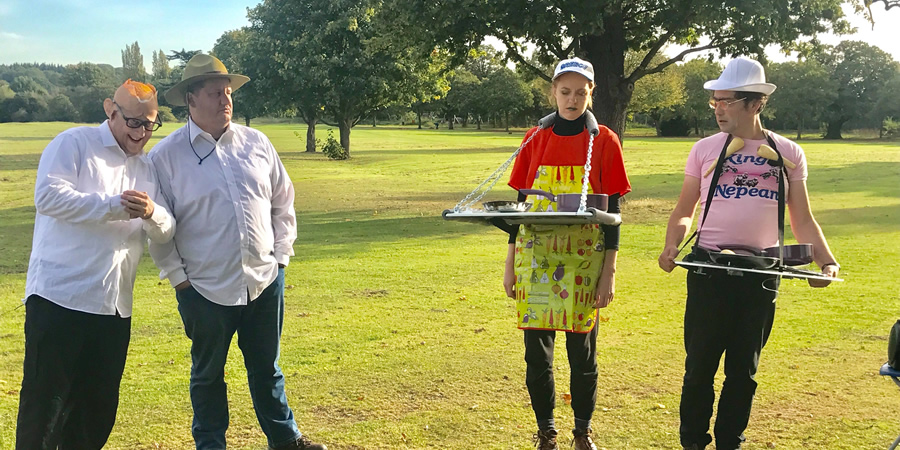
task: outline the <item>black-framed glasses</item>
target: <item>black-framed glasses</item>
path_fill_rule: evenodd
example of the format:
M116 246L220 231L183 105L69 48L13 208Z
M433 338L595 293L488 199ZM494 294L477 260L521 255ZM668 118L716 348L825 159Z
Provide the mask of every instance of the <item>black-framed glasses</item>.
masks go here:
M722 106L725 110L731 105L747 99L745 96L744 98L734 99L722 99L710 98L708 103L710 108L714 110L718 106Z
M144 130L152 132L158 130L163 124L159 115L157 115L156 121L143 120L136 118L130 118L126 116L120 105L113 101L125 122L129 128L135 129L143 127Z

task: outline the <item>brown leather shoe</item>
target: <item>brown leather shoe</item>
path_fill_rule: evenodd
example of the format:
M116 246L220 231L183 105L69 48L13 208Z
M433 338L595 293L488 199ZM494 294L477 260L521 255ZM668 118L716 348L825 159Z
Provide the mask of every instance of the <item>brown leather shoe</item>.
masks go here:
M539 430L533 437L533 441L537 450L558 450L559 448L557 444L557 430Z
M276 448L272 448L272 450L327 450L327 448L324 444L320 444L312 442L306 435L303 435L295 441L282 446Z
M593 442L591 437L592 431L589 427L587 430L581 430L577 429L573 430L573 438L572 445L574 450L598 450L596 446Z

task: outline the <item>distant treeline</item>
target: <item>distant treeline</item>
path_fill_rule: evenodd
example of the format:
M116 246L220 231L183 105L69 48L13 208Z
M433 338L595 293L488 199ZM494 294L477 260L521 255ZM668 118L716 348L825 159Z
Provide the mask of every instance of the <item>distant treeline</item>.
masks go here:
M900 65L880 49L858 41L847 41L800 61L770 64L766 67L769 80L778 86L763 114L767 128L796 130L798 138L805 131L839 138L842 127L877 129L880 135L900 135ZM350 124L388 122L414 124L431 128L480 127L485 123L493 127L529 126L552 108L547 98L548 82L533 71L510 66L502 51L482 45L455 68L438 67L416 95L406 96L406 101L386 100L383 105L373 107ZM101 103L127 78L153 83L161 93L179 81L185 64L198 51L153 51L151 69L147 73L137 41L122 50L123 67L85 62L72 65L28 64L0 65L0 122L60 121L98 123L106 119ZM710 94L701 87L704 81L718 77L723 65L707 59L694 59L641 78L635 85L628 112L628 121L654 127L659 135L685 136L716 128L713 116L706 104ZM235 114L248 122L257 116L306 118L300 108L288 105L263 85L249 85L235 95ZM253 74L258 68L247 67L247 29L225 32L211 52L223 59L232 70ZM185 108L168 106L160 94L162 121L169 122L186 116ZM626 54L626 65L636 65L645 55L636 51ZM315 120L333 124L337 118L319 110ZM553 67L529 61L548 73ZM654 57L663 60L668 57L661 53Z

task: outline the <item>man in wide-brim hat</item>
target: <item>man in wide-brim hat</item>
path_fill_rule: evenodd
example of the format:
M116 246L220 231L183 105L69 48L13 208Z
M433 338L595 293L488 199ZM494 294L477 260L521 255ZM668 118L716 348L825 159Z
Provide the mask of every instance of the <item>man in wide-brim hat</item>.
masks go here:
M729 248L766 248L779 245L779 219L785 200L789 210L791 227L798 242L812 244L814 259L826 276L837 277L839 267L810 208L806 185L807 165L803 150L795 143L762 127L759 115L776 86L766 82L763 66L753 59L739 57L729 62L719 78L705 83L704 88L711 91L710 106L714 111L721 132L697 142L688 156L683 187L678 202L669 219L664 249L659 258L659 267L668 272L673 271L680 244L687 236L698 201L702 211L697 240L691 255L695 261L708 262L710 253ZM714 431L717 450L739 449L743 441L757 384L755 380L761 350L766 343L772 327L780 278L772 275L711 269L702 272L688 271L684 336L686 355L680 410L680 442L685 449L704 449L712 440L708 430L715 396L713 383L723 352L725 356L725 379L719 401ZM758 149L767 144L782 154L783 161L773 161ZM830 282L809 279L810 286L824 287ZM783 178L784 199L780 199L779 186ZM719 156L724 153L724 163L719 166Z
M193 413L192 433L197 449L226 449L225 434L229 421L224 372L229 346L235 333L247 367L249 388L257 417L271 449L325 450L326 446L314 443L299 432L284 391L284 377L278 363L284 304L284 268L288 265L296 236L293 184L269 139L258 130L232 123L232 93L250 79L246 76L229 73L223 63L211 55L197 54L187 63L182 80L164 94L170 104L188 106L190 114L187 123L157 144L151 154L167 205L179 221L171 243L150 246L150 253L174 289L186 334L192 341L190 391Z
M216 57L204 54L198 54L191 58L183 71L182 81L171 87L164 95L167 102L174 106L187 106L186 95L189 87L209 79L220 78L229 80L232 92L237 90L251 79L244 75L228 73L224 64Z

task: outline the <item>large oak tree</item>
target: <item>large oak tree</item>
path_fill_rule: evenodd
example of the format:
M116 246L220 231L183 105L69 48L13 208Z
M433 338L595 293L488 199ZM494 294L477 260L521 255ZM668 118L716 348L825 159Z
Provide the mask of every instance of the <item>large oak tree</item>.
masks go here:
M594 92L594 112L600 122L621 134L636 81L648 75L659 72L693 52L714 51L723 56L745 54L763 55L766 45L775 44L788 48L808 37L831 31L840 33L848 31L849 25L844 19L840 0L729 0L723 1L693 0L430 0L385 0L401 24L396 27L425 44L445 47L460 55L482 43L486 36L498 38L508 49L508 57L529 68L528 50L532 48L542 65L575 55L594 63L597 87ZM654 64L654 59L666 44L682 44L690 48ZM633 70L625 70L625 56L629 50L645 52L646 56ZM541 76L549 79L550 73L541 72Z

